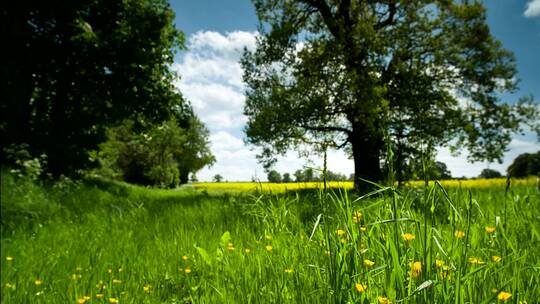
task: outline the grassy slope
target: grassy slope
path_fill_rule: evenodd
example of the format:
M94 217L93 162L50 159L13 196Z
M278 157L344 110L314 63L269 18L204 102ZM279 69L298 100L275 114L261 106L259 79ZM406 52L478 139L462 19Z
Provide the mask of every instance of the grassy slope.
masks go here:
M118 299L120 303L282 303L375 302L381 296L413 303L495 303L500 290L512 293L511 302L527 301L533 303L540 298L540 226L539 194L535 186L515 186L506 197L502 186L472 190L471 201L467 190L451 189L447 198L441 189L405 191L395 197L388 191L375 197L354 201L342 192L325 194L314 192L275 195L202 192L193 189L173 190L155 190L95 180L76 185L68 183L42 187L3 173L1 187L1 287L2 303L100 303ZM486 233L485 226L496 226L497 215L500 223L493 234ZM401 235L407 232L415 235L414 240L405 241ZM454 236L456 230L464 231L466 236L459 240ZM481 260L481 264L473 265L468 260L471 256ZM356 283L368 286L364 292L357 292ZM355 223L355 210L363 213L359 223ZM310 242L309 237L320 213L320 219ZM412 262L418 262L421 268L411 271ZM495 255L503 257L497 264L490 259ZM444 261L444 266L436 267L436 260ZM423 282L427 288L414 292ZM394 198L396 221L383 222L394 217ZM97 299L95 294L103 294L103 299ZM374 261L369 267L364 260Z

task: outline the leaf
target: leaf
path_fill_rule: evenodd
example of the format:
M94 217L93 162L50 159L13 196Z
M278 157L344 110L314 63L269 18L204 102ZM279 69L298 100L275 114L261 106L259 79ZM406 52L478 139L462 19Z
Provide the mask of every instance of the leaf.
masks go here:
M226 231L227 232L224 232L220 239L220 247L222 248L226 248L231 239L230 232Z
M200 247L196 246L195 247L196 249L199 254L205 263L210 266L212 263L211 259L209 255L206 250Z

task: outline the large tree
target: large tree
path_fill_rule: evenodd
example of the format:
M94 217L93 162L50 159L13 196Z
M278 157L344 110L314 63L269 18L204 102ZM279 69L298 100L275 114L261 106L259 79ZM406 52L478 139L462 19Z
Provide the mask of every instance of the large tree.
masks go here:
M530 99L513 106L498 101L499 92L516 89L514 57L491 35L487 25L485 9L479 1L431 1L287 0L253 0L261 24L256 51L245 53L242 61L247 89L245 112L248 118L246 132L249 143L263 147L260 158L269 166L275 161L275 156L290 149L314 144L322 152L328 147L344 148L351 153L355 164L355 186L359 188L361 179L380 180L385 138L395 147L398 161L422 150L432 153L434 147L451 142L468 149L471 160L500 160L513 132L519 131L522 122L531 120L536 111Z
M174 14L166 0L123 0L37 1L3 1L0 7L0 21L4 39L0 78L2 122L0 128L1 146L27 144L33 155L47 154L47 171L56 176L72 173L91 164L87 153L103 141L106 127L131 117L141 125L161 122L186 104L172 83L176 76L170 70L175 50L183 46L183 35L173 26Z

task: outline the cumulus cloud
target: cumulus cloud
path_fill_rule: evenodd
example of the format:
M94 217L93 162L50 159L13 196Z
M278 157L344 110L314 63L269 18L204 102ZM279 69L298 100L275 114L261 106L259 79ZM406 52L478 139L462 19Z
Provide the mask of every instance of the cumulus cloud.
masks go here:
M527 17L531 18L533 17L540 16L540 0L532 0L527 3L526 11L525 9L524 16Z
M209 127L211 131L225 129L241 128L247 119L243 116L244 94L244 88L242 80L242 69L239 63L244 48L254 50L257 32L249 32L237 31L224 34L211 31L205 31L192 34L188 40L188 50L178 62L172 66L180 74L181 78L176 84L185 97L191 101L195 111L199 116Z

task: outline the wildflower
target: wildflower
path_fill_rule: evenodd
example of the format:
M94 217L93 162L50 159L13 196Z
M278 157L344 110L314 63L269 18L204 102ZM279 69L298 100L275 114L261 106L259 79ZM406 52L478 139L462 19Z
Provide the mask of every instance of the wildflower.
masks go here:
M227 250L230 251L234 251L235 249L235 247L231 244L233 243L229 243L227 247Z
M357 292L362 293L366 291L367 287L368 286L360 283L356 283L355 286L355 290L356 288Z
M90 300L92 298L89 296L85 296L82 298L86 301Z
M78 304L82 304L86 303L86 300L83 298L79 298L77 301Z
M273 246L272 245L268 245L265 247L268 252L271 252L273 250Z
M511 297L512 296L511 293L503 291L502 291L497 295L497 299L500 301L504 302L508 301Z
M330 256L330 251L329 250L325 250L325 254L326 256Z
M345 230L341 229L337 229L336 232L337 236L342 236L346 234Z
M364 226L361 226L360 229L361 232L364 232L368 229Z
M120 301L116 298L111 298L113 297L109 298L109 303L114 304L118 304L119 302Z
M150 293L151 285L145 284L147 285L143 286L143 291L146 293Z
M372 261L368 259L364 259L364 261L363 262L366 267L371 267L376 264L375 263L375 262Z
M272 240L272 236L270 235L265 235L265 239L268 240Z
M248 248L245 248L244 251L247 255L248 254L252 251Z
M464 237L465 235L465 233L464 232L460 230L456 230L454 234L457 239L460 239Z
M402 238L406 241L411 241L415 239L415 235L410 233L404 233L403 235L402 233Z
M442 268L444 265L445 267L445 265L444 261L436 259L436 267L438 268Z
M121 280L117 279L113 279L112 283L115 284L120 284L123 282Z
M94 296L98 299L101 299L105 296L103 294L99 293Z
M118 272L122 272L123 270L123 268L121 266L118 270Z
M101 279L98 283L97 285L96 283L96 288L100 289L104 287L105 285L103 281Z
M378 296L377 299L379 304L391 304L390 300L387 298L383 296Z
M186 267L184 270L185 273L188 274L192 271L191 270L190 267Z
M43 281L40 279L36 279L34 283L36 286L39 286L43 284Z
M486 233L490 234L494 233L496 229L495 227L488 226L486 227L485 228Z
M469 263L473 264L474 265L481 265L486 263L482 261L482 260L475 257L469 257L468 259Z
M82 267L76 267L76 272L81 272L83 270Z
M415 262L410 263L410 269L411 267L410 275L414 278L416 278L421 274L422 270L422 266L421 262L417 261Z
M189 258L185 255L183 255L182 258L183 261L187 261L188 259Z
M75 281L83 277L82 276L81 274L72 274L71 277L71 279Z
M343 244L346 244L347 242L347 240L346 239L342 239L339 241Z
M292 273L293 273L293 269L289 268L286 268L284 271L284 272L289 274Z
M110 274L112 274L112 269L110 268L106 271Z
M495 255L491 257L491 260L496 263L500 262L502 259L502 257L501 256L497 256Z
M7 256L6 259L8 261L13 261L13 257L9 256Z
M354 223L356 224L360 222L362 218L362 213L358 211L354 211L352 218Z
M7 289L10 289L14 287L15 286L9 283L6 283L5 286Z

